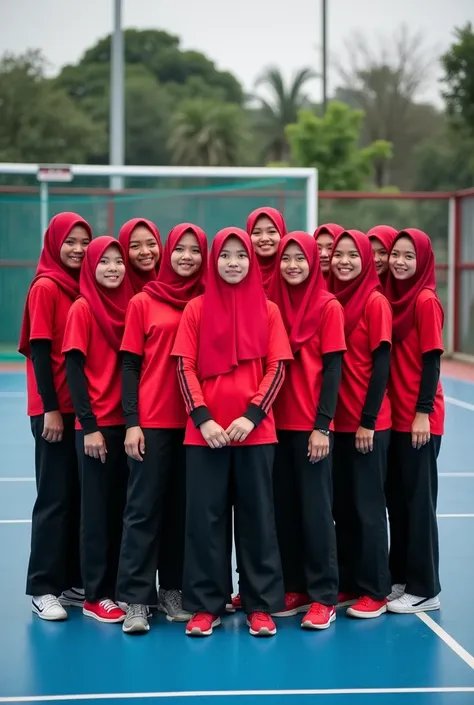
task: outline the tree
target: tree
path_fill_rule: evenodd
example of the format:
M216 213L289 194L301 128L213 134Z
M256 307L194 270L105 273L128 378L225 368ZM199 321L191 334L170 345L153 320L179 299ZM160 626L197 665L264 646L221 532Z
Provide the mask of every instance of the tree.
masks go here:
M257 127L261 132L264 142L263 150L266 157L276 162L285 161L289 155L289 148L284 127L290 124L296 122L299 111L311 104L305 90L308 82L318 76L309 68L300 69L294 76L290 84L286 85L281 71L275 67L270 67L263 72L256 81L255 88L264 87L268 89L271 97L267 99L260 95L255 96L259 102L261 108L260 123Z
M359 147L361 127L364 116L363 111L353 110L340 102L331 102L324 116L320 118L310 111L304 110L299 113L297 123L285 127L295 165L303 167L317 167L319 172L319 188L326 190L362 190L373 177L376 164L387 160L391 157L391 145L385 141L379 140L364 148Z
M421 140L438 129L440 118L435 109L430 106L419 104L417 100L423 91L432 72L434 63L434 51L426 47L421 34L410 34L406 26L401 26L390 39L381 38L379 49L373 38L369 39L360 33L355 33L346 43L347 58L345 62L337 61L336 65L342 85L335 95L351 107L362 109L366 115L362 135L362 144L369 144L378 139L385 140L393 144L394 157L392 161L381 163L376 170L375 180L378 188L394 183L403 188L408 187L413 169L412 152Z
M413 189L428 191L452 191L470 188L474 182L474 137L467 136L461 131L453 130L451 126L445 123L440 131L422 143L416 151L415 156L416 169L414 173Z
M51 162L82 162L103 149L104 139L102 133L88 116L78 108L70 98L51 81L45 78L46 60L39 51L31 51L19 56L5 55L0 59L0 161Z
M226 103L216 103L206 100L196 99L184 102L172 119L170 136L168 144L174 164L196 166L234 166L239 164L245 147L245 125L243 112L237 105Z
M445 54L441 58L444 74L442 81L446 87L443 94L447 104L448 113L452 116L457 124L466 128L474 136L474 33L472 25L469 21L464 27L454 29L456 40Z

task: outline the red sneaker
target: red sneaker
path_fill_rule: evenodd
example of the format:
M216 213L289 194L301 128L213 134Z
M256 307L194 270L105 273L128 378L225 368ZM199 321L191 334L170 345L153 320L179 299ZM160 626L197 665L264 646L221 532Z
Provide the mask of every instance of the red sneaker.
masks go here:
M285 610L271 614L275 617L286 617L293 616L300 612L305 612L310 608L311 602L309 595L301 593L289 592L285 594Z
M120 623L124 621L127 613L119 607L116 603L109 599L105 598L105 599L95 602L84 601L83 610L83 614L105 623Z
M301 627L311 629L319 629L317 630L327 629L336 618L336 609L332 606L326 606L316 602L311 604L311 606L309 610L302 620Z
M220 617L206 613L196 613L188 623L186 627L186 635L193 636L210 636L213 632L213 628L219 626L221 623Z
M379 617L388 610L386 606L388 601L386 598L382 600L375 600L368 596L363 596L353 605L346 611L347 615L352 617L369 619Z
M353 604L357 601L359 596L353 593L347 592L338 592L338 602L337 607L341 607L348 606Z
M266 637L275 635L277 631L275 624L268 613L260 612L255 612L247 616L247 624L249 627L249 631L252 636Z

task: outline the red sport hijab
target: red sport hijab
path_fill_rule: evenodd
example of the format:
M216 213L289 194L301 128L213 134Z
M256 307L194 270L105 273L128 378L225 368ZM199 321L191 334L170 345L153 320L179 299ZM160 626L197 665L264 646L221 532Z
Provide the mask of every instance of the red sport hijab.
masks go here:
M338 224L334 223L326 223L319 226L314 232L313 236L316 240L319 235L323 233L327 233L335 239L340 233L344 231L344 228Z
M115 289L109 289L102 286L96 281L96 270L101 258L110 246L116 247L124 257L123 248L115 238L108 236L101 236L92 241L87 250L80 276L80 294L88 303L99 327L113 349L118 352L121 344L125 322L125 316L128 303L133 294L132 288L126 276L120 286Z
M416 254L416 271L412 277L404 281L397 280L390 270L386 282L385 293L392 306L393 316L393 337L396 342L400 342L406 338L415 324L415 313L417 299L422 290L426 289L436 292L435 268L434 255L430 239L423 231L416 229L407 229L398 233L393 244L392 249L394 248L398 239L403 236L407 236L412 240Z
M51 220L44 236L43 246L40 256L35 276L30 286L27 296L24 311L19 344L19 352L27 357L30 353L29 337L31 328L28 305L29 296L32 286L40 279L44 277L53 280L73 301L79 293L79 280L80 270L74 270L69 268L61 262L60 251L63 244L73 228L77 226L83 226L92 240L92 233L90 225L80 216L71 212L63 212L54 216Z
M156 225L151 221L141 218L134 218L123 224L119 232L118 239L123 249L127 273L127 276L132 286L134 294L140 293L145 285L155 279L159 271L160 266L163 253L163 248L159 231ZM160 256L155 269L148 272L142 272L137 270L130 264L129 255L129 249L131 236L134 229L140 225L146 227L157 241Z
M203 297L202 314L199 338L198 365L198 373L201 380L219 376L230 372L238 366L241 362L265 357L268 349L268 313L266 296L262 284L262 279L250 239L246 232L238 228L228 227L218 232L212 244L209 259L209 268L206 289ZM231 237L238 238L247 251L250 261L248 275L238 284L230 284L224 281L218 272L218 259L226 241Z
M328 287L335 295L344 308L344 326L346 339L352 333L362 317L368 298L373 291L382 289L376 270L370 241L365 234L357 230L348 230L343 232L335 238L333 249L333 256L341 239L348 236L353 240L361 258L361 273L354 279L347 282L340 281L330 268L328 280Z
M398 231L393 227L386 225L377 225L370 229L367 234L370 240L376 239L381 243L389 254L391 250ZM385 287L388 274L388 270L379 277L382 287Z
M255 210L248 216L246 228L248 234L250 237L258 219L263 216L268 217L274 224L281 238L285 236L287 232L286 224L283 216L277 209L270 207L263 207ZM277 254L269 257L262 257L256 254L256 258L260 269L264 290L267 291L270 285L274 273L277 260Z
M183 223L174 227L170 232L163 251L163 259L158 276L155 280L145 285L142 290L157 300L169 304L175 308L183 310L189 301L204 292L207 269L208 248L206 235L202 229L192 223ZM196 237L202 256L202 263L199 269L190 277L182 277L174 271L171 262L171 255L181 239L187 232L191 232Z
M305 281L298 285L289 285L283 278L280 271L273 281L268 297L279 306L288 335L293 353L295 353L318 332L324 308L329 301L335 298L327 289L326 283L320 267L319 252L315 239L305 232L296 231L288 234L280 241L277 259L279 268L284 253L289 244L294 242L301 248L309 264L309 274Z

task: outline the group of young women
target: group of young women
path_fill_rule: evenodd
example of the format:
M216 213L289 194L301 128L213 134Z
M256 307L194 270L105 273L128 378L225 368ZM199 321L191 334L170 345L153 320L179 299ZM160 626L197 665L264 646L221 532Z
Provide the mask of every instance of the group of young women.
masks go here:
M325 629L336 619L336 607L346 605L348 616L365 618L438 609L437 460L443 431L444 409L440 380L443 310L436 295L434 257L429 237L415 228L399 232L381 224L366 234L328 222L311 235L300 231L288 233L282 213L268 206L249 214L246 230L231 226L216 233L208 256L206 235L196 224L182 223L171 229L163 249L158 228L150 221L134 218L122 227L118 239L92 236L90 225L74 212L55 215L46 232L37 271L27 295L19 349L27 358L28 413L35 442L37 497L34 507L27 587L35 614L46 620L67 619L66 606L81 606L84 614L103 622L121 623L124 633L147 633L152 606L166 613L167 620L186 622L186 635L209 636L227 611L243 608L251 635L268 636L276 633L274 618L303 613L302 628ZM234 537L240 590L232 599L231 559Z

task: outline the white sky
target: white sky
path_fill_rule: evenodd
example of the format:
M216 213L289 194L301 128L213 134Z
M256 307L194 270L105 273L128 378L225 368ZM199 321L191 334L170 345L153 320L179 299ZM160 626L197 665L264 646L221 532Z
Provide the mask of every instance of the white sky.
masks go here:
M234 4L224 0L123 0L123 27L163 29L181 37L183 47L200 50L214 60L219 68L230 70L238 76L247 90L251 90L255 78L264 67L273 64L278 65L288 77L297 69L307 65L320 69L321 0L240 0ZM56 71L64 64L77 61L85 49L110 31L113 21L113 0L0 0L0 53L7 51L18 53L30 48L41 48ZM344 55L345 42L353 30L362 30L375 41L380 34L390 36L401 23L406 22L412 32L423 31L427 47L437 47L440 53L451 44L453 28L474 19L474 0L354 0L329 0L329 48L333 55ZM438 67L434 64L432 78L424 97L439 104ZM314 98L320 99L321 84L315 80L312 91ZM330 74L330 92L335 86L335 75L333 70Z

